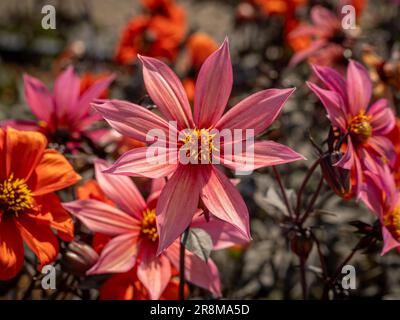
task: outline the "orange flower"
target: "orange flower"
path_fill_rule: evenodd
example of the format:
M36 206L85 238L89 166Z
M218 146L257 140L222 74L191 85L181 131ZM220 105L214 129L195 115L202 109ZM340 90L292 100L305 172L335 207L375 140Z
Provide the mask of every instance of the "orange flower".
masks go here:
M64 241L71 241L73 237L73 224L70 215L63 209L58 198L54 192L76 183L81 177L73 171L72 167L61 154L54 150L46 149L47 141L43 135L37 132L19 131L10 128L6 130L0 129L0 280L10 279L16 275L22 267L24 260L24 252L23 241L36 254L40 262L40 268L54 261L58 253L58 241L51 229L55 229Z
M84 93L94 84L99 80L106 79L111 75L104 73L95 74L90 72L86 72L81 76L80 87L80 96ZM104 99L108 98L109 92L108 88L107 88L103 90L103 92L97 97L100 99Z
M218 49L218 45L215 40L206 34L201 32L197 32L191 35L187 41L186 47L187 47L192 66L197 70L199 70L201 66L207 58L211 54Z
M283 15L292 14L293 11L299 6L306 4L307 0L254 0L254 3L260 7L265 13L270 14L276 14Z
M139 280L136 275L137 271L134 269L125 273L114 274L107 280L104 283L100 289L100 300L149 300L149 295L147 290ZM179 300L179 281L177 278L178 272L174 269L175 277L172 278L160 297L159 300ZM189 297L189 287L185 282L185 297Z
M130 21L122 32L121 39L116 50L115 59L122 64L131 64L136 60L137 54L141 54L154 57L164 58L170 61L174 60L178 54L179 46L183 40L186 32L186 19L185 10L169 1L154 1L146 1L146 7L149 9L154 8L150 15L143 15L135 18ZM163 6L153 6L153 3ZM157 10L155 8L162 8Z
M193 102L195 90L195 80L192 74L197 74L201 66L208 57L211 54L218 49L218 44L211 37L204 33L200 32L197 32L191 35L187 41L186 46L188 54L188 63L191 69L190 74L192 75L183 80L183 85L188 97L190 102Z

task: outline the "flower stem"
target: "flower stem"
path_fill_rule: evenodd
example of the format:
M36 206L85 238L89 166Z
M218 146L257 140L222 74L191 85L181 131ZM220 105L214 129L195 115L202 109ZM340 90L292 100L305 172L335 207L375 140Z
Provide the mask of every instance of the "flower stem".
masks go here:
M300 220L300 223L303 225L306 220L311 212L313 211L315 203L320 193L323 183L323 177L321 176L318 186L315 192L314 193L312 198L304 214Z
M179 280L180 278L179 287L179 296L180 300L185 300L185 295L184 291L185 287L185 249L188 236L189 232L189 226L184 232L182 235L181 239L180 246L179 273L180 271Z
M307 289L306 272L306 267L305 262L306 264L306 260L303 256L299 256L300 264L301 282L302 292L303 300L306 300L307 298Z
M313 173L320 163L321 159L322 158L318 158L309 169L301 185L297 194L297 200L296 211L296 216L299 217L300 213L302 196L304 192L304 190L307 184Z
M288 211L289 216L291 216L292 218L293 214L292 209L288 200L288 199L285 188L284 187L281 176L279 172L274 165L272 168L276 177L278 183L282 194L283 199L285 203L286 207Z

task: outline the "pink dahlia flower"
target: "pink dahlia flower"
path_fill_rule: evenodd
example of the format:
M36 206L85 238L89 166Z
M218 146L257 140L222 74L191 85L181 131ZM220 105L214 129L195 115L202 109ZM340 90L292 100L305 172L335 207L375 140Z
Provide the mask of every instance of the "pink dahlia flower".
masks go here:
M2 123L3 127L10 126L20 130L38 131L44 134L50 142L65 144L69 143L73 145L84 136L95 141L104 135L109 130L99 129L93 129L91 126L97 121L102 119L100 115L91 111L90 103L101 96L113 80L115 76L110 76L98 80L84 91L80 93L80 79L75 73L72 67L69 67L57 77L52 94L43 83L38 79L25 74L24 77L24 89L26 102L37 119L36 121L22 120L7 120Z
M182 150L186 145L186 139L180 140L169 139L171 127L167 121L176 121L176 130L189 132L186 138L195 136L199 139L209 141L213 139L213 130L232 132L237 129L244 131L250 129L252 138L265 131L276 118L294 89L268 89L249 96L225 113L233 82L231 62L227 39L222 46L207 58L202 66L196 82L193 114L181 82L169 67L157 59L142 56L144 81L149 95L160 111L160 116L138 105L121 101L112 100L95 106L112 127L122 134L143 142L149 142L146 138L150 130L157 129L165 134L156 142L165 142L165 152L160 152L155 155L149 155L149 147L137 148L125 153L105 172L118 175L141 176L152 178L168 177L168 182L162 191L156 208L158 233L160 238L158 254L178 238L190 224L199 204L217 218L230 223L250 239L249 215L245 202L238 191L231 182L215 164L217 149L211 142L207 151L201 148L194 155L202 164L184 164L180 161L162 161L160 154L167 155L173 159L182 159ZM243 144L245 137L225 143L220 150L220 155L217 160L226 167L237 170L243 167L243 162L252 163L254 169L305 159L290 148L271 141L258 141L250 145L253 152L250 159L247 152L240 152L232 157L226 158L222 149L226 150L234 144Z
M156 255L159 239L159 235L157 231L155 209L166 180L162 178L153 180L151 193L145 201L130 177L112 175L102 173L109 166L105 161L99 160L95 162L96 180L107 198L113 202L116 206L93 199L80 200L64 203L64 207L74 215L93 232L113 237L105 246L100 255L98 262L89 270L88 274L122 273L130 271L135 267L138 278L148 291L151 299L158 299L171 280L173 267L179 271L179 256L180 242L177 238L160 256ZM221 295L218 269L209 257L207 263L186 249L185 257L185 276L188 281L210 291L217 296ZM200 228L205 230L212 238L214 249L222 249L239 243L246 243L246 238L232 226L219 219L212 217L207 221L199 209L191 224L191 228Z
M377 174L378 170L384 163L393 164L395 157L394 147L391 141L385 136L392 130L395 124L394 112L390 109L388 100L382 98L371 104L372 83L367 71L360 63L351 60L347 69L347 79L343 78L337 71L329 67L313 66L314 72L327 89L322 89L313 83L307 82L311 90L318 96L325 108L333 128L339 133L343 141L342 150L345 154L335 165L351 171L353 193L359 195L362 186L365 182L363 174L367 171Z

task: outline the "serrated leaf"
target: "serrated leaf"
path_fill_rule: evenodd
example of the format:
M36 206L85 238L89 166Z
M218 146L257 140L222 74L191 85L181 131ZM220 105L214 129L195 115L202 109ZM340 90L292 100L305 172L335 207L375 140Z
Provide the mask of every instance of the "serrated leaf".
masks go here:
M199 228L191 228L188 233L185 245L186 249L194 254L204 261L207 262L212 250L213 246L212 239L210 235L204 230Z

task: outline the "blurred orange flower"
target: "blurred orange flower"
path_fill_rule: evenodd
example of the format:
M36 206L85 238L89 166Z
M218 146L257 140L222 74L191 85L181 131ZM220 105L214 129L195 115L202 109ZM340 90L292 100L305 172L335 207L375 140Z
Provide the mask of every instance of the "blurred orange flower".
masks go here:
M190 76L183 80L183 85L188 97L190 102L193 102L195 90L195 76L199 71L201 66L208 57L211 54L218 49L218 45L215 40L205 33L200 32L196 32L188 38L186 45L187 50L188 54L188 63L191 69L189 72Z
M115 55L116 61L122 64L131 64L136 60L137 54L141 54L154 57L164 58L170 61L174 60L178 53L179 46L182 42L186 33L186 15L184 10L171 1L161 1L154 0L150 1L143 1L144 6L150 11L150 14L146 14L132 19L126 26L122 32L120 41L117 47Z
M71 241L73 237L73 224L71 216L63 209L58 198L54 192L72 185L78 181L80 177L64 157L55 150L46 149L47 143L45 136L38 132L20 131L10 128L6 130L0 129L0 280L10 279L16 275L22 267L24 260L24 250L23 241L32 250L39 259L41 268L55 260L58 254L58 241L51 229L57 230L59 236L65 241Z
M111 76L109 75L111 74L103 73L99 73L97 74L89 72L85 72L87 73L82 74L80 84L80 96L84 93L93 85L94 85L97 81L106 79ZM108 88L105 88L100 94L98 97L100 99L104 99L108 98L109 94L109 92Z
M295 11L298 6L305 5L307 2L307 0L254 0L254 3L260 7L264 12L268 14L291 15Z
M219 45L217 44L215 40L205 33L197 32L192 35L188 38L186 45L191 61L192 66L197 70L199 70L201 66L204 62L208 56L218 49Z

